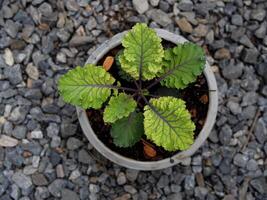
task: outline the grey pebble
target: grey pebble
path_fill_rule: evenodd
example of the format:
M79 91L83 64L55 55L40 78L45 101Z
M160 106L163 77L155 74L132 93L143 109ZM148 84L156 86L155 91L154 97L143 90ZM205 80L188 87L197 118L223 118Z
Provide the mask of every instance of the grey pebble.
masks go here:
M74 137L70 137L69 139L68 137L67 143L67 147L69 150L73 150L77 149L82 146L83 143L78 139Z
M260 194L264 194L262 193L266 192L267 184L266 179L263 177L258 177L260 178L256 178L250 181L250 183L254 189L255 188Z
M250 14L251 19L261 21L265 18L266 14L266 10L259 8L261 9L256 9L252 10L251 15Z
M263 118L259 118L256 124L255 131L254 133L258 142L261 144L263 144L267 139L267 123L263 121L265 120L261 119Z
M207 197L208 192L209 192L207 188L198 186L197 187L196 186L194 190L195 192L195 197L199 198L200 199L205 199L206 195Z
M147 12L147 16L153 20L160 25L164 27L170 24L171 22L171 20L169 16L164 12L158 9L152 9Z
M242 111L242 110L238 102L230 101L227 102L227 107L229 108L232 113L236 115L241 113Z
M262 76L266 84L267 82L267 62L263 62L261 63L260 63L257 65L256 66L257 73L261 76Z
M36 199L47 199L50 195L49 191L47 187L42 187L38 186L40 187L36 187L36 191L35 191L34 195Z
M59 132L59 126L55 123L49 123L49 125L46 129L48 137L50 137L57 136Z
M257 102L258 94L254 92L248 92L243 96L241 106L246 106L255 104Z
M44 186L48 184L48 181L46 177L42 174L37 173L35 174L34 174L30 177L32 177L32 181L34 185L40 186Z
M78 160L80 163L87 164L91 164L93 161L93 159L86 150L82 149L78 152Z
M13 85L15 85L23 81L22 77L21 66L18 64L13 66L7 67L5 68L4 73L4 74Z
M240 153L239 153L235 155L234 160L234 164L238 166L239 167L245 168L247 163L249 159L247 156Z
M219 134L219 138L220 142L224 145L228 145L230 142L232 135L232 130L230 126L228 125L224 125L221 129Z
M139 173L139 171L138 170L128 169L126 171L126 176L128 180L134 182L136 180Z
M10 37L15 38L19 30L19 25L11 20L7 20L5 26L5 30Z
M65 138L71 136L75 134L77 129L77 124L63 123L61 125L60 132L62 137Z
M38 8L38 10L42 15L50 17L48 16L51 15L53 12L53 10L50 4L45 2L41 4Z
M242 26L243 24L243 19L241 15L235 14L234 16L233 14L231 20L232 24L239 26Z
M27 176L20 172L16 172L12 177L12 180L22 189L26 190L30 188L31 186L32 188L32 183L31 178Z
M185 190L192 190L195 186L195 176L193 175L186 175L184 182L184 186Z
M97 23L96 19L92 16L90 17L89 18L85 27L86 27L87 30L91 31L91 30L96 28L97 24Z
M178 5L179 9L183 11L188 11L186 12L191 11L192 11L193 7L193 3L189 0L184 0L180 1Z
M163 188L169 184L169 179L168 175L162 175L159 180L157 184L158 189L159 188Z
M16 126L12 132L12 135L18 139L22 139L25 138L27 130L27 128L25 126L19 125L17 126Z
M15 107L12 111L10 115L9 120L17 124L18 124L24 121L25 118L28 112L29 108L26 106L17 106L19 107Z
M133 195L133 194L137 193L137 191L133 186L129 185L124 185L124 190L129 193Z
M100 187L99 186L94 184L90 184L89 187L89 191L92 193L98 193L100 191Z
M118 185L124 185L127 181L125 174L122 172L120 172L117 177L117 181Z
M77 2L73 0L68 0L70 1L66 1L65 6L66 4L67 9L74 12L78 11L80 7L78 3Z
M66 181L61 179L55 179L50 185L49 183L48 189L51 194L55 197L61 197L63 193L61 192L65 190L62 189L66 186Z
M80 36L77 35L73 36L69 42L69 46L71 47L75 47L84 45L90 43L94 41L94 38L90 36Z
M21 194L19 187L15 184L12 184L11 189L12 187L12 191L11 191L10 195L14 200L18 200Z
M63 43L68 41L71 35L68 31L63 29L59 29L56 34L57 36Z
M241 56L243 57L241 57L244 62L252 64L256 64L258 60L259 52L255 49L245 49L242 51L242 55Z
M255 36L261 39L262 39L266 36L267 28L267 22L262 22L260 26L255 32Z
M256 171L258 169L258 165L257 161L253 160L255 159L250 159L247 163L246 168L248 169L246 170L252 171Z

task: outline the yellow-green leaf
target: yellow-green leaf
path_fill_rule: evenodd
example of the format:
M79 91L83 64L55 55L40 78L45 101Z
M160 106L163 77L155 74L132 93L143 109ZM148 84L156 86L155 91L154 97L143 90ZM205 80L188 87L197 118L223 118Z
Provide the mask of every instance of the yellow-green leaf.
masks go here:
M141 23L137 23L124 37L122 41L122 44L125 49L124 49L123 53L119 58L121 64L121 68L135 79L139 79L141 74L142 80L149 80L154 78L158 72L162 70L161 62L164 55L163 48L161 44L161 39L157 36L156 32L145 24Z
M83 67L79 66L69 71L65 74L61 76L58 83L58 87L60 94L63 98L64 101L73 105L81 107L85 109L90 108L100 109L102 105L108 98L111 94L111 90L115 88L111 85L116 81L112 76L101 67L92 65L93 64L88 64Z
M183 100L172 97L161 97L157 99L150 99L149 104L145 106L144 119L144 128L147 138L151 140L156 144L160 146L169 151L184 150L190 147L194 140L194 132L195 126L191 119L190 113L186 108L185 102Z
M112 123L113 123L117 120L128 116L130 113L134 111L137 105L136 101L129 95L128 95L124 93L121 93L116 96L112 96L109 102L104 111L104 115L103 117L105 122Z

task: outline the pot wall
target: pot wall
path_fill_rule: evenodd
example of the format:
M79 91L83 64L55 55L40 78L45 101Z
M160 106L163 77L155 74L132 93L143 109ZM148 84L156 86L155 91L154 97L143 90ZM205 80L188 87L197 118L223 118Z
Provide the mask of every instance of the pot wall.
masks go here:
M183 162L187 158L193 155L205 141L209 135L215 122L218 106L218 94L216 81L213 73L210 68L209 64L206 61L206 65L204 70L204 74L207 80L209 89L209 107L206 120L204 125L201 131L193 144L190 148L185 151L182 151L169 158L157 161L138 161L123 156L111 150L102 143L95 134L90 124L86 114L85 110L78 107L76 107L77 112L79 121L83 131L85 135L92 145L104 156L108 159L122 166L133 169L140 170L156 170L170 167L177 164ZM110 40L105 42L93 52L91 56L88 59L86 63L90 63L95 64L108 52L115 47L121 44L122 37L128 32L126 31L113 36ZM186 39L181 36L174 34L162 29L155 29L159 37L165 40L175 43L183 43L187 41Z

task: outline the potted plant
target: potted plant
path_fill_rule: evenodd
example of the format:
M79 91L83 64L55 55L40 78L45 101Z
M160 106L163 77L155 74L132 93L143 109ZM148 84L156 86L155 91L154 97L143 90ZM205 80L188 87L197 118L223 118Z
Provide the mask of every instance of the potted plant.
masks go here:
M188 42L182 37L161 29L150 29L146 24L138 23L131 30L118 34L100 46L89 58L84 67L76 67L60 77L58 84L59 91L64 101L76 106L79 120L84 133L93 146L102 154L113 162L126 167L141 170L154 170L169 167L178 163L191 156L204 142L207 138L215 121L218 103L216 82L213 73L206 62L204 50L196 44Z

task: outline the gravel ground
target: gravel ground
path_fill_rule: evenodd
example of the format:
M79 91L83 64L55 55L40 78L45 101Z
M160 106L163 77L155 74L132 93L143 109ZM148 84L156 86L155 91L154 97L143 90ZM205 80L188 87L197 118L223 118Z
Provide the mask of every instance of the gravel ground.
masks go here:
M39 0L0 0L0 165L0 200L18 200L61 199L66 200L89 199L113 199L117 200L138 199L160 199L174 200L187 199L260 200L267 199L267 111L267 15L267 0L135 0L131 1L107 0L98 1L84 0L49 1ZM208 140L196 154L182 164L162 171L146 172L125 169L108 161L95 152L83 135L76 116L74 107L65 104L58 96L56 85L59 76L77 65L82 65L93 50L100 44L113 35L129 28L137 22L146 22L151 27L160 27L182 35L205 48L209 61L216 76L220 94L219 103L219 111L216 124Z

